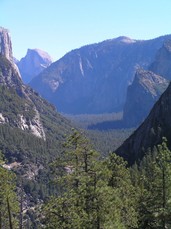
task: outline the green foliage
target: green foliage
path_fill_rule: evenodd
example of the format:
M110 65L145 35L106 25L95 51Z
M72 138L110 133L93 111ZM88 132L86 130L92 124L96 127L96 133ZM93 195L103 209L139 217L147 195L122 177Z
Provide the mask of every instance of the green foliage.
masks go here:
M13 88L9 88L5 86L0 86L0 98L1 96L0 104L1 112L5 119L5 123L0 125L0 149L5 157L8 161L9 164L16 161L22 164L16 170L17 175L22 176L29 172L33 173L37 170L35 177L32 182L26 180L24 190L30 190L33 182L35 187L34 195L30 193L33 198L33 202L37 202L37 199L41 199L46 197L49 193L51 188L49 185L48 176L48 163L54 159L61 152L63 147L63 143L65 139L67 134L71 131L71 126L69 122L64 118L59 115L54 108L30 89L27 89L29 95L31 99L29 99L24 96L19 96ZM39 138L30 133L29 134L29 130L24 130L24 131L17 127L17 123L21 121L19 116L22 115L25 117L28 122L35 116L34 105L40 113L40 119L43 125L44 130L46 135L46 140ZM3 64L3 69L5 68ZM30 188L27 187L30 185ZM10 67L10 65L6 67Z
M34 109L33 111L32 105L30 101L25 99L25 98L20 97L16 92L16 90L12 88L10 88L10 90L5 86L0 86L0 95L1 99L0 100L0 104L1 112L5 118L8 118L8 120L11 124L11 125L15 126L16 121L19 120L19 114L24 116L27 119L32 119L35 114Z
M117 113L113 113L99 114L85 114L77 115L63 114L67 119L71 120L73 124L78 126L78 127L83 129L87 129L91 126L95 125L99 123L109 122L121 120L123 115L123 113L121 112Z
M165 138L162 144L155 148L151 154L150 151L143 160L139 169L134 169L133 181L139 194L139 206L138 210L139 218L139 228L150 228L159 229L170 228L171 226L170 213L171 215L171 153L167 147Z
M81 128L85 135L90 141L94 148L104 156L108 156L109 152L113 152L114 151L131 135L134 130L133 128L129 129L125 129L117 128L102 130L98 130L89 129L89 126L96 126L96 124L102 123L115 122L121 119L122 117L122 113L111 113L107 114L94 114L74 115L70 115L64 114L64 116L70 120L74 126L78 126L78 128Z
M88 139L90 139L90 141L93 146L101 155L106 157L107 156L109 155L109 152L113 152L114 151L131 135L133 131L133 129L116 129L114 130L105 131L91 130L85 130L84 132Z
M120 157L113 153L109 155L109 157L107 163L108 168L110 172L109 180L108 181L109 186L111 186L117 194L118 197L120 201L120 205L115 209L119 212L119 216L121 221L124 226L124 228L136 228L137 224L137 218L138 216L136 210L138 198L136 191L137 191L133 185L131 181L131 176L130 171L127 167L127 163Z
M16 193L16 185L15 183L16 179L15 174L2 167L3 163L4 164L1 160L0 169L0 228L7 229L11 228L16 229L18 228L18 223L19 209L19 205Z
M130 179L129 170L125 168L125 162L115 155L111 156L109 160L101 161L99 159L99 154L91 148L87 140L82 137L76 130L68 139L65 145L66 149L62 156L53 163L53 169L54 181L59 190L57 197L53 196L45 206L44 209L45 222L46 228L61 228L66 229L70 228L91 229L98 229L102 228L106 229L115 228L123 229L136 227L136 215L134 209L135 205L135 201L130 199L133 197L134 190ZM118 172L117 177L114 175L119 168L122 172ZM123 202L123 197L125 191L126 195ZM114 177L115 177L117 181L114 185ZM122 163L117 165L117 161ZM122 187L123 183L125 186Z

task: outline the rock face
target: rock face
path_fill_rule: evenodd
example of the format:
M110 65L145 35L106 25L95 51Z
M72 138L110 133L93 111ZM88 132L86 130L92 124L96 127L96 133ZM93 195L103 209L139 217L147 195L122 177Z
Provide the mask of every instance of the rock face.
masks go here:
M16 66L2 55L0 55L0 70L1 68L0 77L0 84L2 85L6 85L8 88L13 87L17 90L22 90L22 83L20 75L18 73L18 69L16 69Z
M101 43L90 45L71 51L62 58L54 63L31 81L30 85L40 93L44 97L54 104L60 112L75 114L88 113L104 113L115 112L123 110L124 103L125 103L127 87L133 80L138 65L146 69L154 60L155 55L157 51L163 44L163 42L171 36L164 36L151 40L145 41L135 40L125 37L121 37L114 39L105 41Z
M163 136L167 138L169 147L171 150L171 94L171 83L154 106L146 119L142 124L116 151L116 153L124 157L129 163L129 164L133 164L135 161L139 161L143 157L145 153L147 153L148 148L152 148L156 145L161 143L162 142L162 138Z
M37 49L28 49L27 52L26 56L23 58L18 62L17 61L17 65L20 71L24 83L29 83L32 79L46 68L52 63L52 60L48 53L47 53L44 51Z
M166 79L160 76L153 73L153 72L141 69L139 69L136 73L133 83L128 88L127 93L127 97L126 102L124 107L123 118L123 122L125 127L133 127L137 126L141 123L142 123L149 113L155 103L159 98L161 94L165 91L169 83Z
M125 126L134 127L140 124L146 118L152 107L159 97L164 91L167 88L168 82L164 79L171 80L171 39L165 41L162 47L158 51L155 60L149 67L150 71L141 70L136 73L135 78L132 85L128 87L126 101L124 108L123 117L123 122ZM155 74L160 74L160 76Z
M0 54L4 56L7 59L12 62L13 62L12 46L11 39L9 35L9 31L7 29L0 27Z
M12 63L13 67L18 74L19 77L21 78L18 68L16 65L13 57L12 46L11 37L10 39L9 31L6 29L2 27L0 27L0 55L4 56L4 57Z
M156 59L154 63L150 66L150 70L157 74L158 74L166 78L167 79L171 80L171 41L170 39L166 41L162 47L163 48L160 48L156 56Z

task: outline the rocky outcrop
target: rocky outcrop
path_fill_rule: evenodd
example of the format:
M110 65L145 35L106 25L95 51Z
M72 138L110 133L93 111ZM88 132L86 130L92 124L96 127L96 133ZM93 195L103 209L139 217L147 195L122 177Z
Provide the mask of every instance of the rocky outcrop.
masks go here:
M19 113L18 118L17 127L23 130L29 131L30 132L37 137L42 138L45 140L46 140L45 132L44 131L43 126L40 119L40 115L36 108L34 107L35 116L34 114L33 118L27 118L22 114L20 115Z
M10 62L13 66L13 68L17 73L20 78L21 78L18 68L15 63L13 56L12 47L11 36L10 38L9 32L8 30L2 27L0 27L0 55L10 61Z
M165 91L169 83L166 79L160 76L153 73L153 72L141 69L138 69L136 73L133 83L128 88L127 93L127 97L126 102L124 107L123 118L123 125L126 127L134 127L140 125L144 120L147 116L155 103L159 98L161 94Z
M151 40L144 41L140 40L135 40L125 37L121 37L95 44L86 46L72 51L67 54L62 58L54 63L31 81L30 85L40 93L45 98L55 105L60 112L75 114L88 113L102 113L122 111L125 103L127 87L132 82L138 65L146 69L153 62L157 51L163 44L165 40L170 38L171 36L164 36Z
M136 161L140 161L145 154L147 153L149 147L151 150L155 145L159 144L162 142L162 138L163 136L167 138L169 147L171 150L171 94L171 83L154 106L146 119L142 124L116 151L116 153L122 156L128 161L130 165L134 163Z
M10 61L13 62L12 46L11 39L9 33L9 31L7 29L0 27L0 54Z
M18 73L18 69L16 69L16 66L12 62L5 58L5 56L1 55L0 56L0 70L1 68L0 77L0 84L2 85L6 85L8 87L12 87L19 91L21 90L22 92L23 84L20 75Z
M48 53L47 53L44 51L37 49L28 49L27 52L26 56L22 58L18 63L17 61L17 65L20 71L24 83L29 83L34 77L40 73L52 63L52 60Z

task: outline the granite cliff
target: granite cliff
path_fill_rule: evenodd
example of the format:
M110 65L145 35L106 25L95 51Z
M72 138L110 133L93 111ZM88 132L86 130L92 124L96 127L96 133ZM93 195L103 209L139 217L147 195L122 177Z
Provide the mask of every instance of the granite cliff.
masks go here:
M20 71L24 83L29 83L34 77L40 73L52 63L52 59L47 52L43 51L39 49L28 49L27 52L26 56L21 59L21 60L17 62L17 65Z
M165 41L162 47L158 51L156 55L155 60L149 67L149 71L141 70L143 69L138 70L135 76L133 83L128 87L126 101L124 108L123 117L123 122L125 126L130 126L134 127L139 125L146 118L150 111L153 106L160 96L165 90L168 84L171 79L171 39Z
M140 69L136 72L135 77L133 83L128 87L127 91L127 95L126 102L124 107L123 116L123 126L128 127L135 127L139 125L142 123L149 113L155 103L166 89L169 83L166 79L150 71Z
M12 62L13 62L12 46L11 39L9 33L9 31L7 29L0 27L0 54L4 56L7 59Z
M10 34L8 30L2 27L0 27L0 55L4 56L7 60L9 60L13 66L13 70L14 68L15 70L20 78L21 78L17 65L15 63L13 56L12 48L12 44Z

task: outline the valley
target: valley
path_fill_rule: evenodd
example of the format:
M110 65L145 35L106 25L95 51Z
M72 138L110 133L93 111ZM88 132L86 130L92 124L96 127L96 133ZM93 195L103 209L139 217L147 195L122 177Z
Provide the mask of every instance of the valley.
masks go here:
M123 114L120 112L121 113L116 113L93 115L88 114L80 115L75 115L61 114L65 117L70 120L72 125L79 128L90 141L90 142L95 149L104 157L108 156L110 152L112 152L116 150L132 133L135 129L133 128L124 128L120 125L116 128L111 127L116 123L121 123L120 122L122 118ZM103 124L105 123L109 124L107 125ZM113 123L113 125L110 124Z
M13 56L11 38L7 29L0 27L0 171L0 229L38 229L42 228L53 229L107 229L111 228L122 229L170 228L171 170L171 121L170 117L171 109L171 87L170 82L171 50L171 35L162 36L151 40L136 40L123 36L73 50L60 59L52 63L50 56L44 51L36 49L29 49L25 57L18 61Z

